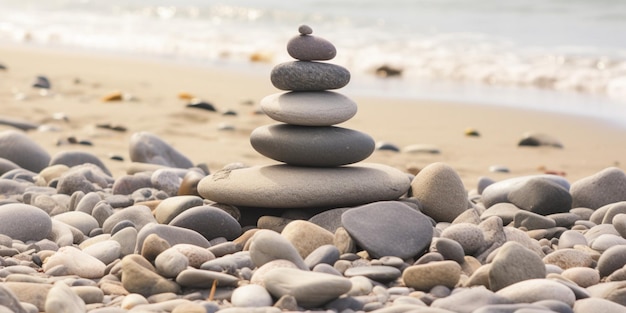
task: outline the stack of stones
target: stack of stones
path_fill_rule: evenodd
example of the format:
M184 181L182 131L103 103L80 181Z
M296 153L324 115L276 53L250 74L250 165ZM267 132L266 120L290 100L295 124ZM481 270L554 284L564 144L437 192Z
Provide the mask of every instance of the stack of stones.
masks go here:
M201 181L198 188L201 195L214 201L248 207L281 208L328 208L363 204L376 201L397 199L409 189L410 181L408 176L398 170L379 164L349 165L366 159L375 150L375 143L371 136L355 130L333 126L351 119L357 112L357 104L345 96L329 90L342 88L350 81L350 72L339 65L321 62L335 58L336 50L331 42L311 35L313 30L304 24L299 29L300 34L290 40L287 46L288 53L297 60L276 65L271 74L271 81L276 88L286 91L265 97L261 102L261 108L271 118L281 123L259 127L251 133L250 142L255 150L265 156L285 164L235 169L226 169L209 176Z

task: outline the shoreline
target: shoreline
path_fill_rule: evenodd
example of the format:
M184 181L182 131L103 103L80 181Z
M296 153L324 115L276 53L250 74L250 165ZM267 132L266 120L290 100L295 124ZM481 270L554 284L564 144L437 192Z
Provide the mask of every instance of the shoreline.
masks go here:
M6 103L8 117L56 126L61 130L53 132L32 131L27 134L52 155L61 151L78 150L90 152L101 158L116 177L123 175L128 164L128 140L133 133L139 131L153 132L197 163L206 163L212 172L232 162L258 165L275 163L253 150L248 141L249 134L256 127L275 122L265 116L254 114L262 97L281 91L271 85L268 72L263 78L255 71L234 71L229 68L194 67L190 65L129 57L20 47L1 47L0 60L9 69L0 73L5 82L0 93L0 101ZM612 166L623 168L626 163L626 148L621 143L626 129L597 118L496 106L353 95L347 87L338 91L353 99L359 106L355 118L338 126L353 128L369 134L377 141L389 142L401 148L416 144L430 145L440 150L439 154L375 151L365 162L384 163L406 172L418 169L435 162L445 162L458 171L467 189L473 189L479 177L488 176L495 180L550 171L565 172L568 181L574 181ZM516 147L525 132L545 133L563 142L564 149L549 147ZM235 110L238 116L224 116L218 113L185 108L186 101L177 98L180 92L186 92L214 104L220 111ZM41 96L30 86L37 75L46 75L52 82L51 95ZM101 102L100 98L114 91L120 91L134 100L115 102ZM94 146L56 145L58 141L71 136L92 142ZM119 124L129 129L123 133L100 129L94 126L102 123ZM51 115L60 112L67 114L69 122L51 121ZM507 167L511 173L492 173L488 168L495 165ZM481 133L480 137L466 137L463 131L471 127ZM125 162L109 160L110 155L124 156ZM23 94L24 100L16 100L17 94ZM221 127L231 127L235 130L217 130ZM7 126L0 126L0 130L11 129Z

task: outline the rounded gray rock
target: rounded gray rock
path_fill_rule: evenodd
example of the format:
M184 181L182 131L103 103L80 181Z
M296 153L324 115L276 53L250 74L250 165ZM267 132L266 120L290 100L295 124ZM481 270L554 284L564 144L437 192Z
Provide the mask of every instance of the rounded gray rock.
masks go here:
M458 242L463 248L465 255L473 255L481 251L487 243L484 236L483 232L479 226L468 223L460 223L451 225L442 231L441 238L446 238Z
M50 166L54 165L61 164L65 165L71 168L72 167L86 163L90 163L95 165L99 167L105 174L111 176L111 172L98 157L90 153L82 151L63 151L56 154L50 161Z
M521 210L515 214L514 219L514 227L524 227L528 230L542 229L546 229L556 227L556 222L552 219L529 211Z
M497 291L521 281L532 279L545 278L546 272L544 263L540 257L532 251L515 242L507 242L500 248L491 264L491 268L489 272L489 285L491 290Z
M277 161L297 166L329 167L345 165L355 163L363 160L371 155L375 148L375 143L371 136L355 130L332 126L313 127L282 124L275 124L258 127L250 134L250 142L253 148L261 154Z
M118 223L127 220L133 223L139 232L142 228L146 225L157 222L152 213L149 207L142 205L135 205L116 212L111 216L104 221L102 228L105 233L111 233L114 226Z
M35 172L39 172L43 169L47 167L50 161L50 155L40 146L23 132L12 130L8 130L0 133L0 157L10 161L25 169Z
M376 201L397 199L409 189L410 182L408 176L404 173L391 167L379 164L359 164L359 166L348 166L333 168L298 167L287 165L258 166L233 170L222 170L206 177L198 185L198 191L203 197L217 202L240 206L274 208L289 208L332 207L353 206Z
M204 205L202 198L195 196L175 196L163 200L155 208L153 213L155 217L157 222L161 224L167 224L177 216L183 212L189 209L195 207Z
M169 222L169 225L193 230L199 233L208 240L220 237L224 237L228 240L233 240L241 234L242 230L240 225L235 218L223 210L209 205L190 208L179 214Z
M211 245L208 240L198 233L188 229L173 226L158 224L148 224L138 232L135 253L140 253L143 246L144 241L149 235L154 234L163 239L171 246L178 244L190 244L205 248L211 247Z
M271 73L271 82L277 88L282 90L301 91L318 91L341 88L347 85L350 80L350 72L346 69L338 65L318 62L300 61L295 61L278 64L274 67Z
M451 222L459 215L469 208L469 203L466 191L461 179L456 171L449 166L443 163L432 163L421 170L413 179L411 183L412 197L417 198L422 206L422 212L431 217L438 222Z
M303 270L308 270L308 267L294 246L284 237L274 231L266 230L258 230L250 240L250 257L255 266L259 267L271 261L281 259L290 261Z
M496 182L491 184L484 189L482 193L482 201L487 209L497 203L509 202L508 197L509 193L513 190L516 189L518 184L522 184L531 179L538 178L547 179L558 184L567 190L570 190L570 184L566 179L560 176L552 175L533 175L529 176L515 177Z
M330 91L292 91L294 92L278 93L267 96L261 100L260 105L262 110L271 118L277 121L293 125L312 126L329 126L341 123L347 121L355 115L357 111L357 104L347 97L339 93Z
M613 203L621 201L626 201L626 175L623 170L615 167L609 167L595 174L581 179L573 183L570 190L572 197L572 207L583 207L593 209L597 209L607 204Z
M341 216L342 224L357 244L367 251L370 256L376 258L387 256L395 256L405 259L420 255L430 244L433 234L433 228L429 218L405 204L397 201L385 201L368 204L348 211Z
M289 40L287 44L287 51L290 56L301 61L321 61L333 59L336 55L336 48L332 43L325 39L316 36L306 35L298 35Z
M52 223L51 219L46 212L34 206L20 203L11 203L0 206L0 234L8 236L13 239L20 240L24 242L31 241L38 241L47 237L52 229Z
M603 252L597 262L597 269L602 277L610 276L610 274L626 265L626 245L618 245L610 248Z
M130 137L129 152L130 158L132 162L148 163L178 168L190 168L194 166L192 162L185 156L171 146L156 135L146 132L137 132Z
M515 185L509 193L507 199L521 209L542 215L567 212L572 208L572 198L568 190L559 184L548 179L539 177L526 180Z
M496 292L497 295L502 296L516 303L531 303L544 300L559 300L569 305L570 307L573 306L576 299L573 291L565 285L555 281L546 279L529 279L511 285Z

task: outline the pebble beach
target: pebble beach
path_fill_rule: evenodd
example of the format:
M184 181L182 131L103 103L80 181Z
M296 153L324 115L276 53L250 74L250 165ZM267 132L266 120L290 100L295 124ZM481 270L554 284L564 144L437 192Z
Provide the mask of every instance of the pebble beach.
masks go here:
M341 42L331 42L305 25L284 45L291 60L259 72L263 64L249 64L255 70L199 67L176 62L20 46L0 46L0 256L0 312L442 312L626 312L626 144L626 126L596 118L488 105L434 102L388 97L364 97L341 90L350 83L350 72L332 61L341 51Z

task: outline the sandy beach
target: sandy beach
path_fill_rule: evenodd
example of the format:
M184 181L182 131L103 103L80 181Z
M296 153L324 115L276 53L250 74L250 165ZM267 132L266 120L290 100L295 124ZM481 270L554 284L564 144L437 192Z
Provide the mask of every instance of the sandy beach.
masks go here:
M272 86L269 79L270 64L250 64L251 71L241 67L203 67L182 63L62 50L4 46L0 51L0 62L8 68L0 71L1 84L0 95L4 117L55 127L48 131L29 130L28 135L52 155L61 151L78 150L89 152L101 158L116 177L125 173L128 165L128 140L137 131L149 131L159 136L198 164L205 163L213 173L229 163L241 162L250 166L275 163L255 152L248 142L249 133L258 126L276 122L261 114L255 114L263 97L280 91ZM353 128L369 134L378 142L388 142L401 149L418 143L439 149L439 154L383 151L375 151L366 161L386 164L407 172L413 172L431 163L441 161L453 167L460 175L467 189L474 189L479 176L487 176L495 180L550 171L564 173L566 179L572 182L612 166L622 168L626 165L625 127L586 117L475 104L442 103L412 99L376 98L345 94L358 104L358 111L355 117L340 126ZM517 147L518 142L526 132L545 133L563 143L563 148L545 147ZM189 101L178 97L183 92L213 104L219 112L212 112L186 107ZM38 75L45 75L53 86L46 95L31 86ZM122 101L104 102L101 98L119 91L125 96ZM60 144L69 137L90 141L93 145ZM100 124L126 127L124 132L98 128ZM508 168L510 173L494 173L488 169L496 165ZM469 127L479 132L480 137L469 137L464 134ZM53 115L62 112L68 120L54 120ZM111 160L110 156L121 156L125 161ZM221 114L229 110L236 112L236 116ZM267 66L267 74L258 69ZM0 126L3 131L14 127Z

